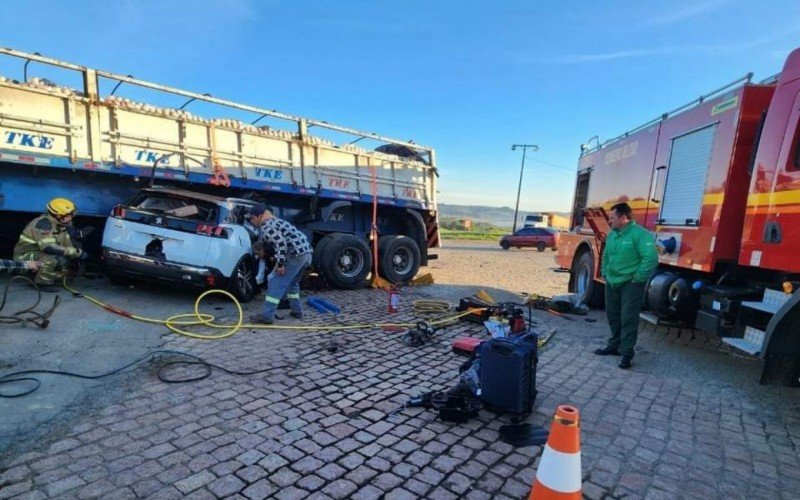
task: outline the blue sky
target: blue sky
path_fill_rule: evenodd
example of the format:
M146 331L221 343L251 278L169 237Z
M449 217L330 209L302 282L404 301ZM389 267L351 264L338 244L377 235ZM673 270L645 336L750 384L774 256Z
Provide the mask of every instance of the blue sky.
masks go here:
M514 207L521 155L509 149L512 143L534 143L541 148L526 163L520 206L525 210L569 210L580 143L596 134L605 140L753 70L758 80L778 72L788 52L800 45L800 6L797 2L716 0L646 2L614 1L531 2L415 1L396 2L239 0L147 1L126 0L113 2L21 2L6 6L0 19L0 44L198 92L430 145L438 151L440 202ZM22 68L0 63L0 74L20 78ZM47 76L42 66L30 65L30 76Z

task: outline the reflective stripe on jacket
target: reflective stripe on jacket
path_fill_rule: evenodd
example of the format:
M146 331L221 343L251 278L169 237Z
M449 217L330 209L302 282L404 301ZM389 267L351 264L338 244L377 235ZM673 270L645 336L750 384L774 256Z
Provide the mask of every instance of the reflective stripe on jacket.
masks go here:
M14 255L16 256L32 252L42 252L54 255L64 255L71 258L80 252L72 245L70 237L66 227L58 223L56 219L48 214L44 214L31 221L23 230L21 234L18 242L14 249Z

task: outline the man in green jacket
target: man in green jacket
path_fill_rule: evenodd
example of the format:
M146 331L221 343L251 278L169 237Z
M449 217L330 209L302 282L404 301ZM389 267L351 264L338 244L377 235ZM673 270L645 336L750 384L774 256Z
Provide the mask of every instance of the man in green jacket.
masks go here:
M602 258L602 274L606 281L605 292L605 305L611 336L606 347L595 351L599 355L623 355L618 367L625 369L630 369L638 334L639 316L642 306L646 284L658 265L658 256L652 234L632 220L632 211L628 203L619 203L612 207L609 216L609 222L612 230L607 236Z

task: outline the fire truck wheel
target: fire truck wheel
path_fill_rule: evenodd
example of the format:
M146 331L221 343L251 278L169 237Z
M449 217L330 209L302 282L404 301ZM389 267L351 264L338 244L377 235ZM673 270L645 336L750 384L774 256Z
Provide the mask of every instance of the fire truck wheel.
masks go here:
M329 282L340 288L353 289L363 286L367 275L370 271L372 264L372 255L366 242L356 236L347 234L340 234L330 240L324 248L319 257L321 264L321 270Z
M254 298L257 292L256 274L257 270L254 260L248 255L241 259L234 270L230 278L228 289L240 302L248 302Z
M677 274L662 272L654 275L651 279L646 292L646 308L660 316L668 316L671 312L671 297L670 290L675 282L680 278ZM677 296L673 301L677 302ZM677 289L673 294L677 294Z
M546 244L543 242L538 242L537 245L537 250L540 252L544 252L546 248Z
M604 286L593 279L595 265L592 253L588 251L582 251L573 262L569 284L569 292L578 294L581 298L581 302L592 308L601 308L604 303Z
M800 322L800 291L796 291L789 299L776 313L767 326L765 344L765 362L760 382L764 384L796 387L800 386L800 331L797 327Z
M417 243L412 239L406 236L398 235L388 235L379 238L379 271L380 275L395 284L405 284L412 280L419 269L421 261L421 254Z

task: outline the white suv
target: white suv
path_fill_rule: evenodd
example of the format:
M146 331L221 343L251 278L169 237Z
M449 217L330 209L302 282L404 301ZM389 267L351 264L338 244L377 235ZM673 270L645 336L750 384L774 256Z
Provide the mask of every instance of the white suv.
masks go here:
M240 301L250 301L257 293L256 277L257 267L251 248L252 233L243 226L247 209L256 202L244 199L220 197L165 187L156 187L141 190L126 203L115 207L105 226L102 245L106 271L113 282L122 283L137 279L200 287L228 288Z

